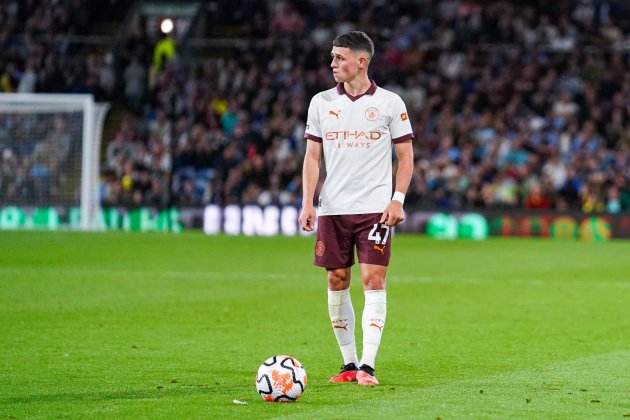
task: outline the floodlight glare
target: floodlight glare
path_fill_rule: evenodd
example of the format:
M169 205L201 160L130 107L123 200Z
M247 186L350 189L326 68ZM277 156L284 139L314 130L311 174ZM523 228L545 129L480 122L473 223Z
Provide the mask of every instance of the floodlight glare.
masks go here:
M161 21L160 27L161 31L165 34L167 34L171 33L174 27L173 21L169 18L166 18Z

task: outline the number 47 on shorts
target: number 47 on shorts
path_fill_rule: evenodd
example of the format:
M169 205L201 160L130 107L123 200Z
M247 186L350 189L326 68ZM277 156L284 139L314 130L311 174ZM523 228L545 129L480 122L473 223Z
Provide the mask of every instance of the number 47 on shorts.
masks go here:
M377 245L385 245L389 236L390 232L390 227L384 224L374 224L368 236L368 240L373 241Z

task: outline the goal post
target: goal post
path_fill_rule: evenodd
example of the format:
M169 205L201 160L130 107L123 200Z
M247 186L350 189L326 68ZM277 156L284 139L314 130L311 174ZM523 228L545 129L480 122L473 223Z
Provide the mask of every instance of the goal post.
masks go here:
M99 230L100 199L99 194L100 172L100 149L102 132L109 105L95 102L91 94L0 94L0 206L45 207L80 208L80 230Z

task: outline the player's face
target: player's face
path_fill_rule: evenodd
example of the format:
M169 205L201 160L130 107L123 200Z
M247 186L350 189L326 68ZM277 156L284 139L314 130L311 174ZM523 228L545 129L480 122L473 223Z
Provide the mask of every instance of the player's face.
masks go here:
M334 79L338 83L347 82L353 80L367 65L367 58L359 52L356 52L346 47L333 47L331 53L331 67Z

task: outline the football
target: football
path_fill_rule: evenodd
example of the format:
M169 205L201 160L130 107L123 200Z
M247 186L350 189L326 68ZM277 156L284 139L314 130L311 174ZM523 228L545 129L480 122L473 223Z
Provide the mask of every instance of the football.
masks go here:
M290 356L284 355L277 355L268 358L259 367L256 379L256 389L263 400L271 402L292 402L297 400L303 393L307 384L307 374L301 363L296 359Z

